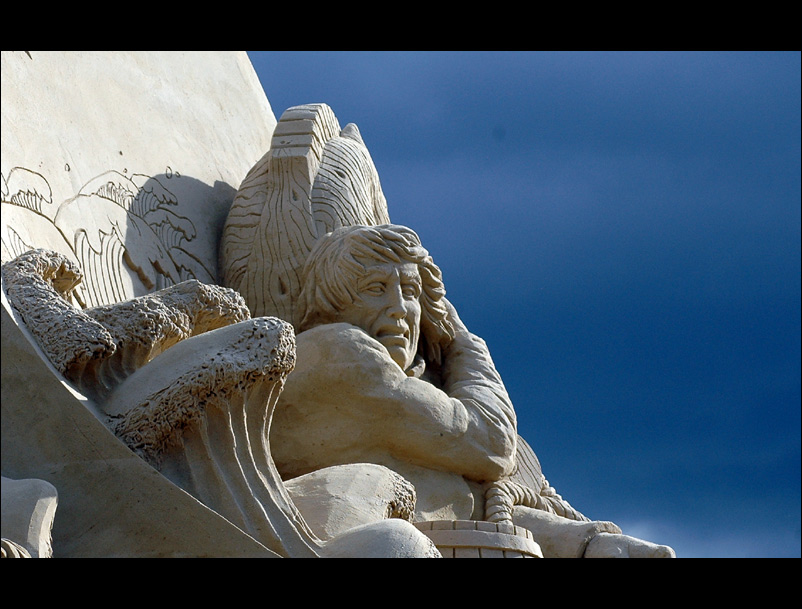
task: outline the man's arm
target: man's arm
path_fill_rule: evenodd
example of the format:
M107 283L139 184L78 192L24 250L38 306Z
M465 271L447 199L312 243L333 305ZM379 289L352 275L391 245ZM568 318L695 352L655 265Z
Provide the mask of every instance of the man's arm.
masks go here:
M463 330L445 355L446 386L444 391L425 381L407 376L389 356L384 347L358 328L345 324L330 324L302 333L298 338L298 367L290 376L285 391L287 397L302 408L314 407L315 426L325 426L340 435L351 433L348 438L332 438L332 446L339 443L341 452L359 453L358 441L366 453L385 451L394 457L422 466L453 472L478 481L498 479L512 470L517 437L515 415L503 385L495 372L483 341ZM314 393L313 399L298 394L298 388ZM294 383L314 386L293 387Z
M452 398L458 400L478 419L482 421L482 427L492 435L484 441L492 448L493 452L505 455L498 463L505 462L503 470L499 476L509 474L513 470L517 435L517 423L515 411L510 398L499 374L495 367L485 341L468 330L459 317L453 305L444 299L455 334L454 340L444 349L442 371L443 391Z

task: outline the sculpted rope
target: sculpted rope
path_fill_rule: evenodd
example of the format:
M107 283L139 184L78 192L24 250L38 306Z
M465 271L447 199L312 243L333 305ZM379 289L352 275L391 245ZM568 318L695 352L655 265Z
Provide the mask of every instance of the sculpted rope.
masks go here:
M520 505L549 512L572 520L583 521L589 521L589 519L574 509L551 487L547 485L539 493L530 488L509 480L502 480L487 485L485 492L485 519L491 522L511 522L514 505Z

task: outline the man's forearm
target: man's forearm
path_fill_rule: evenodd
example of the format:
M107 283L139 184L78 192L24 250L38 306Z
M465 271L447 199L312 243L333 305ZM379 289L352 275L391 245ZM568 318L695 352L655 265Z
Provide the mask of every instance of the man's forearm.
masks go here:
M514 414L512 420L501 404L505 401L490 388L478 385L464 385L450 395L424 381L407 377L393 390L393 400L385 401L386 424L383 428L385 440L396 455L435 469L451 471L478 481L495 480L512 471L517 437Z

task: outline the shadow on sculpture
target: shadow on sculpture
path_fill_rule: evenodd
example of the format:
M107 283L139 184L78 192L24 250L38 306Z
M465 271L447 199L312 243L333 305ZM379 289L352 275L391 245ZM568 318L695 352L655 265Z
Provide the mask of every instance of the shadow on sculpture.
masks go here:
M198 227L186 214L187 201L206 201L212 199L230 202L236 192L232 186L218 182L211 187L196 179L173 172L152 176L115 170L106 171L83 184L76 195L62 201L56 200L46 176L25 167L14 167L2 179L3 228L2 235L2 261L6 262L28 250L43 247L63 254L84 272L83 281L70 293L73 302L82 308L115 303L191 279L196 279L205 283L217 283L216 260L202 261L193 251L194 243L201 237ZM211 230L215 239L222 228L224 217L219 217Z

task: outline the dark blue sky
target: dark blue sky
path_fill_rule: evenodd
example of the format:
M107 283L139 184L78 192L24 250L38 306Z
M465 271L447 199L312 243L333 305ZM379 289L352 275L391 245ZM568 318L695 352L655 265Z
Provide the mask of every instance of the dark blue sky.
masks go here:
M377 166L393 221L414 228L443 271L448 293L469 328L486 340L516 406L520 432L534 447L553 486L580 511L593 518L615 521L630 533L674 546L679 556L800 557L800 52L354 52L248 51L277 119L290 106L314 102L329 103L342 124L356 122Z

